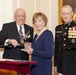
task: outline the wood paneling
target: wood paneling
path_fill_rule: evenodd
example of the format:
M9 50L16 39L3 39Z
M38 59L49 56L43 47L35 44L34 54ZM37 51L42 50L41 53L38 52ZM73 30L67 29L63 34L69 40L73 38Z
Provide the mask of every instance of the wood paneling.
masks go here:
M15 71L6 70L0 69L0 75L17 75L17 72Z
M61 15L61 11L63 4L63 0L58 0L58 23L61 24L62 22Z

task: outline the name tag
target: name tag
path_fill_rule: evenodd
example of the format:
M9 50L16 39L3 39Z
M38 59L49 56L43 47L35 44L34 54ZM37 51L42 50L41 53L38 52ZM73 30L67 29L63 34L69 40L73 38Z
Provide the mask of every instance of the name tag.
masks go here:
M62 31L56 31L56 33L62 33Z

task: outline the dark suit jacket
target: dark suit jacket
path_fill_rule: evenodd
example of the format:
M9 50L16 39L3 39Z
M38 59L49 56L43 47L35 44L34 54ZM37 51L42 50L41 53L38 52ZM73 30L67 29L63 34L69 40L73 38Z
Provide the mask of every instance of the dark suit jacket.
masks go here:
M7 23L3 25L2 30L0 32L0 45L3 45L6 39L13 39L17 40L20 45L20 42L21 44L20 39L17 28L16 23L17 22L10 22L12 23ZM13 48L4 48L3 58L17 59L28 59L28 54L25 52L21 51L21 48L19 47L15 47L17 48L11 47ZM24 24L25 34L28 33L29 30L31 32L29 33L31 37L27 39L26 40L26 41L31 42L32 42L33 38L33 28L29 26L26 24Z

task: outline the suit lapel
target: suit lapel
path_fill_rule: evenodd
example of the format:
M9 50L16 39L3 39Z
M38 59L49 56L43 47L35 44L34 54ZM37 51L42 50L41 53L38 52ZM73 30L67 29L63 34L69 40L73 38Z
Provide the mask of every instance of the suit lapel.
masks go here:
M13 23L13 27L12 27L14 34L14 36L16 36L17 41L20 42L20 39L17 27L16 23Z
M26 24L24 24L25 35L26 34L28 33L28 29Z

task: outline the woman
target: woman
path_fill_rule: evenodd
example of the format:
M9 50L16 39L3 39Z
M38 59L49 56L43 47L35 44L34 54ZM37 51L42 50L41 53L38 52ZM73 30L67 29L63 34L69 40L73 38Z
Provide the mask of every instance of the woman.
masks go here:
M31 75L52 75L52 58L54 51L53 49L54 45L53 36L51 31L46 28L47 22L47 17L44 15L46 14L44 14L40 12L39 13L35 13L33 16L33 23L38 31L38 32L35 36L33 40L32 47L32 49L30 46L26 52L29 54L32 54L32 61L37 61L37 64L31 67Z

